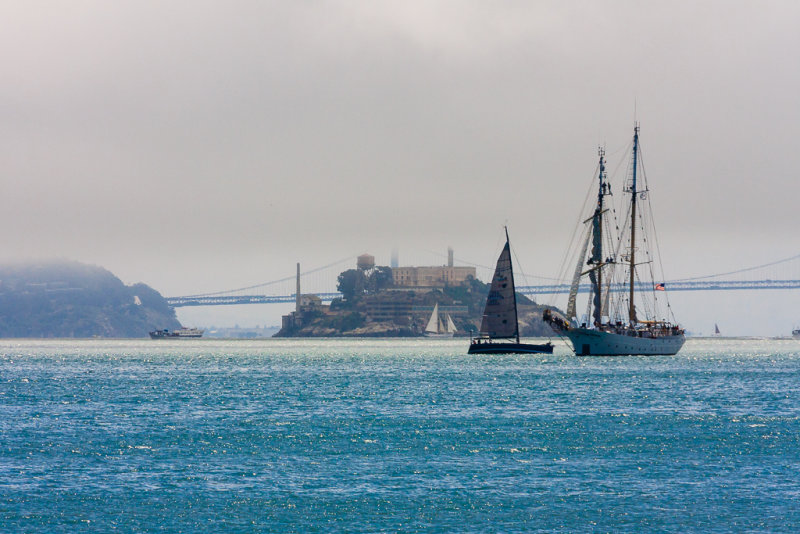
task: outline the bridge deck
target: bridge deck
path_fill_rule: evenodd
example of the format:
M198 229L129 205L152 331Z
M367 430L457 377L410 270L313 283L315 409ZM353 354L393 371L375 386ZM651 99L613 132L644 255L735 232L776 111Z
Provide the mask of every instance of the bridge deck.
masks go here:
M800 280L771 280L747 281L719 280L721 281L682 281L666 282L665 285L669 292L682 291L721 291L744 290L787 289L800 289ZM170 297L166 299L168 304L173 307L206 306L288 303L294 302L296 297L293 293L289 295L225 295L203 296ZM569 284L551 284L545 285L521 286L517 288L518 292L527 295L539 295L544 294L567 293L569 289ZM323 302L329 302L342 296L337 292L317 294ZM589 285L582 285L578 292L589 292Z

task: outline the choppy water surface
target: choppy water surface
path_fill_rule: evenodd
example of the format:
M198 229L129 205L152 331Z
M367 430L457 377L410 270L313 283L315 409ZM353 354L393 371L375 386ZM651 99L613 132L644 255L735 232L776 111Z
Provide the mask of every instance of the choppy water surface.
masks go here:
M676 357L576 358L560 344L553 356L467 356L465 340L65 341L3 341L0 345L0 529L4 532L146 531L401 532L661 531L668 532L740 531L795 532L800 528L800 340L690 340Z

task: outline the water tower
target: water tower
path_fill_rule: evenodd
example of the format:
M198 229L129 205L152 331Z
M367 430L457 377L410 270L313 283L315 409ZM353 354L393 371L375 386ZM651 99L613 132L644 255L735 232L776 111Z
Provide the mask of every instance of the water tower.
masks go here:
M374 256L367 254L363 254L357 257L357 268L362 271L369 271L375 267L375 260Z

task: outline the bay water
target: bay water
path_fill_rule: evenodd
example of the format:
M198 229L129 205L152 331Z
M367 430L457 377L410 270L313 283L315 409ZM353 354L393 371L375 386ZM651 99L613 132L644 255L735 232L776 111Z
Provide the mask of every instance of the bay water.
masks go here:
M690 339L678 355L667 357L576 357L559 341L553 355L466 355L467 341L410 339L198 340L0 340L0 532L798 532L800 523L800 340Z

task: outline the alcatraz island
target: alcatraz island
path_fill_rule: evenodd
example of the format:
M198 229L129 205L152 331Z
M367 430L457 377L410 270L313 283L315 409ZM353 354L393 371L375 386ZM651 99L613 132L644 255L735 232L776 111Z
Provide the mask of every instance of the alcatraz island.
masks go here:
M435 306L440 314L449 316L455 327L455 336L467 336L479 330L489 286L476 278L476 268L469 266L453 266L453 249L448 249L448 263L440 266L398 266L394 257L391 266L376 266L374 256L365 253L357 258L356 267L340 273L337 280L337 289L343 295L327 305L315 294L302 294L300 286L300 265L297 266L297 285L295 310L282 318L281 328L275 337L327 337L331 336L414 337L423 336ZM551 330L541 320L544 308L522 294L517 293L520 334L527 337L551 335Z

